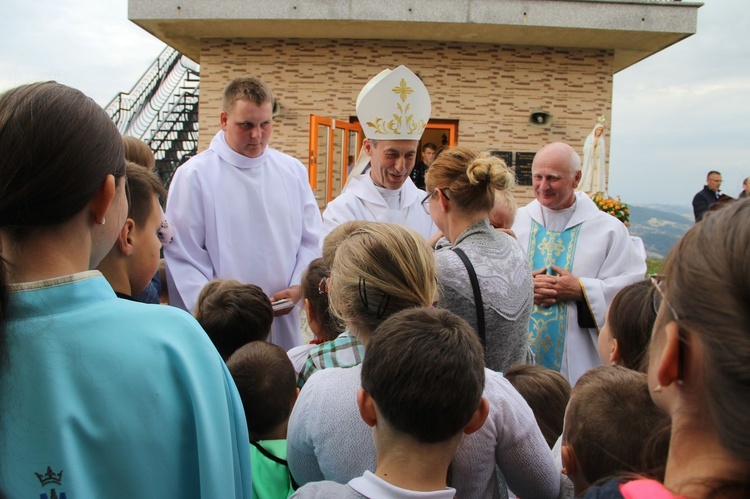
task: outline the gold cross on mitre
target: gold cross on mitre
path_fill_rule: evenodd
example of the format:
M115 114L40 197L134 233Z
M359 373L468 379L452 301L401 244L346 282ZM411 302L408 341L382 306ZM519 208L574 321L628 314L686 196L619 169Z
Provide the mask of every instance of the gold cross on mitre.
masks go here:
M412 88L407 85L406 81L403 77L398 86L392 88L392 92L399 94L402 102L405 102L408 95L414 92L413 88Z
M366 138L374 140L419 140L429 120L431 108L429 94L424 84L416 74L403 65L393 70L383 70L364 86L357 99L357 115L365 133Z

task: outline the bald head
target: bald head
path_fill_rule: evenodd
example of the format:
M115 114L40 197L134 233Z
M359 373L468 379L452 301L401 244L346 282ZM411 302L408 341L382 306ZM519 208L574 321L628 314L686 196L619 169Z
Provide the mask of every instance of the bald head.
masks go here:
M575 202L575 190L581 178L581 167L580 158L573 148L567 144L560 142L556 142L545 146L537 152L532 165L532 173L534 193L539 203L550 209L557 210L568 208Z
M572 177L575 173L581 170L581 162L580 157L574 149L568 144L561 142L555 142L542 147L535 156L532 167L533 171L539 160L547 163L553 162L562 168L567 170Z

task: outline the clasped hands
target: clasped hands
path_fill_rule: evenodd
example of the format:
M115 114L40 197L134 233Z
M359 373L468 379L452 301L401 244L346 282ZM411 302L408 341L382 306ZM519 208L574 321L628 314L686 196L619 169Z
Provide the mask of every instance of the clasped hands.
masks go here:
M559 302L576 301L582 299L583 295L580 281L573 275L569 272L557 266L554 265L550 268L558 275L549 275L546 268L538 269L531 272L534 280L534 303L540 307L547 308Z

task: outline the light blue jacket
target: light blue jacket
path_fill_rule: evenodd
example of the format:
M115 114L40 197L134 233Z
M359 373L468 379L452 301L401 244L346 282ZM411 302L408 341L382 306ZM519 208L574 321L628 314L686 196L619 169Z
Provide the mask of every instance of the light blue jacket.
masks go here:
M251 478L247 428L241 402L226 366L201 328L189 314L175 308L120 300L100 273L93 271L50 280L11 286L7 331L9 355L5 368L0 371L0 488L8 497L129 498L200 497L212 498L251 497Z

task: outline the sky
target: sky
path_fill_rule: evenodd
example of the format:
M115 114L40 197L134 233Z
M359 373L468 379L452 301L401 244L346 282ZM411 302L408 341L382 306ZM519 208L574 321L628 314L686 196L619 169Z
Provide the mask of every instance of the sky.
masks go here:
M612 121L606 140L610 151L610 194L634 204L669 204L689 206L694 194L703 187L708 170L719 170L724 178L723 192L736 197L741 189L741 181L750 173L750 0L705 0L705 5L698 10L698 33L616 74L614 78ZM128 92L166 45L127 20L127 0L0 0L0 91L28 82L51 79L78 88L104 106L120 91Z

